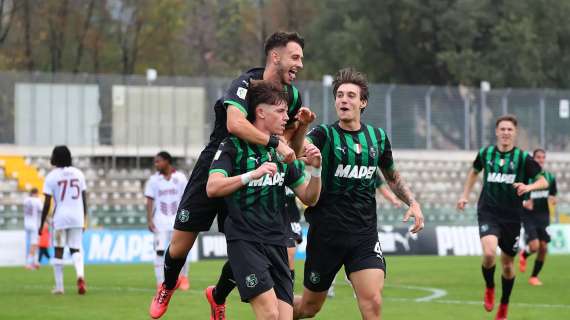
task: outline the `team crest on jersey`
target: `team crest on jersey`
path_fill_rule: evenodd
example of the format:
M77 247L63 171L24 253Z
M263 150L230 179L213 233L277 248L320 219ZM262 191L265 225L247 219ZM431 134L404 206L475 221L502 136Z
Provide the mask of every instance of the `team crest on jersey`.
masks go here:
M189 211L185 209L178 211L178 215L177 217L180 222L184 223L188 221L189 219Z
M361 154L362 152L362 148L361 144L354 144L354 152L357 154Z
M480 226L480 232L482 232L483 233L488 231L489 230L489 226L486 224L484 224Z
M255 274L251 274L247 276L246 275L245 282L247 287L250 288L254 288L258 283L258 282L257 278Z
M369 150L369 155L373 158L377 157L376 156L376 148L374 147L370 147Z
M318 284L320 282L321 278L319 273L317 272L312 271L310 274L309 279L310 282L314 284Z
M237 88L236 94L239 98L244 99L245 99L248 90L247 89L242 87L238 87L238 90Z

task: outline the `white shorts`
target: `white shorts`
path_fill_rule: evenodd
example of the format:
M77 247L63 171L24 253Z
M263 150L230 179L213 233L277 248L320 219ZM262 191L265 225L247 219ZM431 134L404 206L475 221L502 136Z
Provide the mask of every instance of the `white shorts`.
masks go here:
M158 232L154 232L154 250L157 251L165 251L169 244L172 236L173 231L156 231Z
M38 245L39 241L39 239L38 230L30 229L26 229L26 240L29 245Z
M53 246L57 248L59 247L62 248L66 247L74 249L82 249L82 240L83 232L82 228L70 228L68 229L61 229L55 230L54 235L54 239Z

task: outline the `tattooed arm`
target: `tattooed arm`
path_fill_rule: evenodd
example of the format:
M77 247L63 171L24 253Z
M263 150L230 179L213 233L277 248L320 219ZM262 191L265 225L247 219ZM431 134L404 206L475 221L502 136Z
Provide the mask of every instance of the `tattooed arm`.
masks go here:
M411 191L398 171L394 169L381 169L387 184L395 195L406 204L410 207L406 212L403 221L407 222L410 217L415 217L414 226L412 230L409 230L413 233L418 233L424 226L424 219L419 203L415 199Z

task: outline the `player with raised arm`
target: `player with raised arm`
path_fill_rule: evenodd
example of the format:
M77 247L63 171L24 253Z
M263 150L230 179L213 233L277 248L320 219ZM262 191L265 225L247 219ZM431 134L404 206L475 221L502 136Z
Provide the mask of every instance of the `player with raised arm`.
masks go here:
M63 255L65 247L69 248L76 272L78 293L82 295L86 293L86 286L84 272L84 258L82 252L82 240L87 215L86 192L86 184L84 174L78 169L72 166L72 158L69 149L65 146L55 146L51 156L51 164L56 167L46 176L43 189L45 197L41 220L38 230L38 234L42 234L42 228L48 214L52 197L55 204L53 216L54 239L53 244L55 251L52 261L54 271L55 287L51 293L64 294L63 275L64 264Z
M217 214L219 229L222 230L225 213L225 205L223 199L209 198L206 192L209 166L220 143L229 133L253 144L274 148L285 163L291 163L303 149L304 136L310 123L314 120L315 116L308 108L302 106L301 95L292 82L296 79L296 75L303 67L303 54L304 40L297 33L277 32L268 37L265 43L266 63L265 68L256 68L249 70L233 81L224 95L214 104L215 118L215 125L208 144L199 156L183 195L175 222L173 235L170 244L165 253L164 283L152 300L149 312L152 318L158 318L166 312L171 297L175 289L179 273L186 260L187 254L194 244L199 232L209 230ZM252 80L263 80L272 81L284 87L288 97L288 122L282 137L261 132L250 123L253 113L245 99ZM225 320L225 299L235 286L232 276L230 263L226 263L216 287L207 289L206 294L211 305L212 318Z
M38 230L40 226L42 207L42 203L39 197L39 193L37 188L32 188L28 196L23 200L24 222L24 226L26 234L26 242L29 247L26 260L26 269L34 270L39 268L39 258L38 249L39 239Z
M321 154L315 146L309 144L304 147L306 162L313 168L310 180L306 181L304 173L304 163L297 159L291 164L280 162L274 148L250 143L231 135L221 143L211 167L207 188L209 197L225 197L228 209L228 216L225 222L225 229L229 259L242 301L251 303L256 319L291 319L293 310L293 285L287 259L286 242L289 236L289 219L284 209L285 201L285 186L289 186L306 205L313 205L317 202L321 189ZM254 118L253 125L261 131L270 134L282 135L288 119L286 97L280 89L264 80L250 85L249 96Z
M174 221L177 211L187 180L185 175L174 168L172 155L165 151L161 151L154 157L154 165L157 172L150 177L146 184L144 194L146 198L146 205L148 229L154 234L154 249L156 253L154 265L157 283L157 287L161 286L164 280L164 253L171 238L173 230ZM184 290L189 290L188 271L188 261L181 270L179 289Z
M547 189L532 191L529 199L523 202L525 209L522 218L527 247L520 251L519 260L519 271L525 272L528 257L534 253L537 253L532 273L528 283L535 286L543 285L538 276L543 266L550 240L550 236L547 229L550 223L550 206L554 207L556 203L557 188L554 174L550 172L544 171L544 175L549 185ZM536 149L533 153L533 158L543 169L546 161L546 152L542 149Z
M548 184L538 163L526 152L514 145L517 134L517 118L513 115L505 115L497 118L495 133L497 140L497 144L486 147L480 149L473 163L473 167L469 172L464 187L463 193L457 204L458 210L464 210L470 193L480 172L484 170L483 179L483 187L478 201L477 212L479 231L483 253L482 272L485 282L484 307L489 313L494 307L495 288L494 277L497 245L501 250L502 278L502 291L501 302L496 315L497 320L507 319L509 300L515 279L514 258L518 251L518 242L520 234L523 195L531 191L548 188ZM526 184L530 179L535 179L534 183Z
M408 221L411 216L416 218L411 232L419 232L423 227L423 217L420 207L394 165L390 142L384 130L361 122L361 114L368 105L368 82L363 74L352 69L342 69L337 74L333 83L333 90L338 121L329 125L321 125L311 130L307 137L308 142L313 144L321 151L323 158L322 173L323 185L320 198L316 206L307 208L305 216L310 225L307 240L306 259L304 273L304 291L302 297L295 297L294 312L294 319L314 317L321 308L327 297L327 292L335 276L343 265L356 293L361 314L364 319L379 319L381 314L381 297L385 275L385 262L378 237L375 192L375 181L379 167L392 191L409 207L404 216L404 221Z

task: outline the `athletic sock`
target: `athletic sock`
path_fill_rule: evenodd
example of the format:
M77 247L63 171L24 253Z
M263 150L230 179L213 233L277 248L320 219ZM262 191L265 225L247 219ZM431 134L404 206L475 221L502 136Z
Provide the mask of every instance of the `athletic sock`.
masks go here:
M77 278L84 278L84 265L83 256L81 251L77 251L79 252L76 252L71 255L74 265L76 272Z
M39 249L37 249L33 258L33 262L35 265L39 265Z
M52 258L54 271L55 285L55 289L61 291L63 291L64 287L63 282L63 269L64 265L63 263L63 259L55 258L54 256L53 260Z
M508 304L515 279L514 277L511 279L507 279L502 276L502 289L501 304Z
M494 283L494 279L495 265L494 265L490 268L484 268L486 267L482 266L482 272L486 285L487 288L494 288L495 284Z
M532 252L529 252L528 249L529 248L523 250L523 255L526 259L527 258L532 255Z
M161 285L164 281L164 273L165 275L164 268L165 259L164 255L160 255L156 254L155 256L154 267L156 282Z
M295 281L295 270L290 270L291 277L293 282Z
M175 287L181 270L187 258L180 258L176 259L171 257L169 252L169 248L165 251L164 262L164 284L167 289L171 290Z
M545 261L541 261L537 259L536 258L532 274L532 277L537 277L543 266L544 262Z
M33 264L33 260L34 260L32 255L30 254L28 254L26 260L26 264L29 266Z
M236 286L235 281L233 277L233 273L229 261L226 261L223 267L221 272L220 277L213 292L213 298L217 304L224 304L227 297L230 293Z

